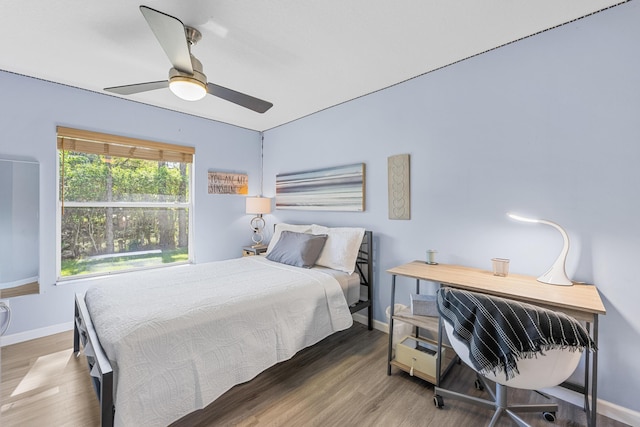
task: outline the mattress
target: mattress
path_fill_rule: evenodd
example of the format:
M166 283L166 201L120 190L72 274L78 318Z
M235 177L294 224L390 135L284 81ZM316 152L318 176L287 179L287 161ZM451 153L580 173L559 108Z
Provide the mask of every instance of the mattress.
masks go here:
M358 273L348 273L319 266L314 266L313 269L328 275L336 279L340 285L348 305L350 306L356 303L360 300L360 277Z
M337 280L342 290L348 305L350 306L360 301L361 297L361 283L360 276L357 272L352 273L348 273L316 265L312 269L331 276L332 277ZM265 253L258 256L266 259Z
M197 409L203 408L233 386L249 380L271 366L292 357L296 352L319 341L329 335L352 326L352 319L340 282L346 285L353 279L340 280L331 272L287 266L254 256L218 262L139 272L96 280L96 285L87 291L85 300L101 344L114 369L115 426L166 425Z

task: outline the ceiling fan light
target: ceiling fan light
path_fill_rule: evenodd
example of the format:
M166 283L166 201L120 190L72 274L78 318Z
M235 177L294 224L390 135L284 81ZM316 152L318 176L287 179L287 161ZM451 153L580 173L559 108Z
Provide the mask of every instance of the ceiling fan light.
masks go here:
M198 80L191 78L179 76L171 78L169 85L170 90L177 96L182 99L189 101L196 101L204 98L207 93L206 86Z

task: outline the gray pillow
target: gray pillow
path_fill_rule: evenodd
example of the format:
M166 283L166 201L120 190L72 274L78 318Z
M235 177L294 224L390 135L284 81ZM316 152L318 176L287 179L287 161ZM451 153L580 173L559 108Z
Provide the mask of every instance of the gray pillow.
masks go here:
M266 258L272 261L294 266L308 268L313 267L323 248L327 238L327 234L316 235L305 233L300 233L286 230L282 232L278 241Z

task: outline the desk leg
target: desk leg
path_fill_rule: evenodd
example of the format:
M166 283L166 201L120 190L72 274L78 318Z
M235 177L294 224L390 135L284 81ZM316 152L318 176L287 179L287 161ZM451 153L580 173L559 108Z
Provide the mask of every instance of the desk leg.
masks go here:
M587 419L587 425L590 427L596 427L597 407L597 383L598 333L598 316L595 314L593 322L593 333L591 333L591 322L586 322L586 327L587 333L591 336L596 346L596 350L592 352L587 350L585 352L585 362L584 393L584 408ZM589 401L589 394L591 394L591 401Z
M391 375L392 346L393 344L393 327L394 321L393 316L394 314L395 296L396 275L392 275L391 293L390 310L389 322L388 326L389 330L388 355L387 371L387 375Z
M585 351L585 365L584 388L583 392L584 402L583 407L586 413L587 419L587 425L591 426L591 408L589 400L589 393L592 389L590 381L591 377L590 378L592 366L591 353L590 351ZM587 322L586 325L587 334L591 337L591 322Z
M420 279L416 279L416 294L420 294ZM420 337L420 328L417 326L415 326L415 337L418 338Z
M436 376L436 386L439 387L441 378L442 364L443 361L441 356L442 354L441 349L442 351L442 316L438 316L438 328L437 335L438 339L437 350Z
M591 398L591 417L589 421L591 427L596 427L597 405L597 378L598 340L598 315L594 315L593 332L593 339L596 345L596 349L593 353L592 369Z

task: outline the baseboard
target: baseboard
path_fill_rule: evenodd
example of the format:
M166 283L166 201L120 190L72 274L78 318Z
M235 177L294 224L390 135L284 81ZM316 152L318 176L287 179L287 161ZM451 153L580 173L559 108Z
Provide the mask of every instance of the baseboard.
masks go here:
M27 341L59 333L68 331L73 329L73 322L69 322L42 328L23 332L10 335L0 336L0 347L2 347Z
M597 413L620 422L633 426L640 426L640 412L635 411L598 398ZM584 407L584 396L577 392L559 386L541 390L543 392L562 400L580 407Z
M640 426L640 412L632 410L610 402L598 399L598 405L597 412L603 415L620 422L625 423L631 426Z
M379 330L385 333L388 333L388 324L374 319L373 321L373 325L374 329ZM368 325L368 317L365 315L358 313L354 313L353 315L352 313L353 320L365 325Z

